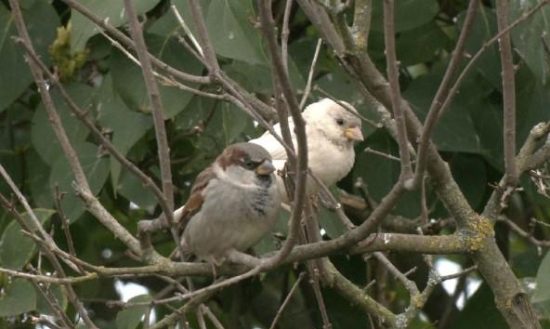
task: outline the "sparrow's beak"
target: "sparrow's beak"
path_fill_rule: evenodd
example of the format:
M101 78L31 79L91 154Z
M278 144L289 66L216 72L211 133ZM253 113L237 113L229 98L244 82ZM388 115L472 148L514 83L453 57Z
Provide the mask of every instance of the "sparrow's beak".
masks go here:
M255 171L257 175L264 176L270 175L271 173L275 171L276 168L273 165L271 161L266 159L257 167L256 167Z
M345 129L344 132L344 136L350 140L355 141L363 141L364 139L363 135L359 127L357 126L353 126L355 127L350 127Z

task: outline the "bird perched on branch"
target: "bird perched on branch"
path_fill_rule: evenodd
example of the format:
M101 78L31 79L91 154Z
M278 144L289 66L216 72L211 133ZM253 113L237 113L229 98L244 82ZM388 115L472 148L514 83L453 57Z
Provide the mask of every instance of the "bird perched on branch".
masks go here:
M354 143L363 140L363 135L361 129L361 121L356 111L350 104L343 102L347 108L340 105L331 99L326 98L307 106L302 115L306 124L306 130L308 153L308 165L312 173L327 186L331 186L347 175L352 168L355 160ZM279 170L283 169L287 159L287 155L284 148L273 136L269 131L258 138L248 141L265 148L270 154L274 161L275 167ZM308 195L318 192L318 184L309 176L306 187ZM277 175L278 185L282 195L286 199L286 191L282 178ZM289 124L294 146L296 147L296 136L294 132L294 125L292 120L289 116ZM276 124L273 129L281 136L281 129L280 124Z
M200 258L208 260L217 265L224 261L227 252L232 249L239 251L244 251L258 242L274 226L281 201L280 195L275 181L274 168L269 154L263 147L249 143L239 143L228 146L214 162L197 176L186 204L175 213L175 219L184 226L184 245Z

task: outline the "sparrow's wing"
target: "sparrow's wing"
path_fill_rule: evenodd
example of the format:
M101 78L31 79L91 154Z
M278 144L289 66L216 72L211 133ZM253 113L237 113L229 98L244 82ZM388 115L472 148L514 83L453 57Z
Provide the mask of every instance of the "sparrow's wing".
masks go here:
M197 176L193 185L191 189L190 195L187 201L184 206L176 210L174 214L174 218L176 222L184 230L188 222L192 217L195 214L200 210L204 201L203 193L202 193L210 181L211 179L215 178L215 174L211 167L207 167Z
M265 148L272 157L273 160L286 160L287 158L286 152L284 148L274 136L267 130L263 135L255 139L249 141L250 143L254 143L259 145ZM295 143L294 126L293 122L289 119L289 126L294 145ZM281 132L280 123L273 126L276 133L280 136L282 136Z

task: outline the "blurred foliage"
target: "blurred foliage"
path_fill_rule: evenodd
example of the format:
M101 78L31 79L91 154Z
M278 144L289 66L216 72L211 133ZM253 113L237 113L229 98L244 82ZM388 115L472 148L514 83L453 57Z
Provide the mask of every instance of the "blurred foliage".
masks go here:
M14 41L15 29L6 0L0 2L0 127L0 161L37 211L46 228L54 233L55 242L66 249L59 213L54 213L56 195L71 226L77 255L92 264L111 266L136 265L125 256L125 247L88 214L72 189L72 174L54 135L19 45ZM121 152L148 174L159 180L157 152L150 110L140 68L102 36L91 22L59 1L27 0L21 2L31 37L39 56L61 76L69 94ZM456 97L435 128L434 139L472 207L481 211L503 170L502 103L498 46L490 45L464 81ZM232 105L188 93L170 84L160 84L178 203L184 202L194 177L228 144L257 136L262 132L244 112ZM396 39L403 95L423 120L442 78L461 27L467 0L400 0L396 2ZM258 26L254 1L201 0L209 34L224 72L262 100L271 98L272 82L268 57ZM92 190L120 223L134 233L137 221L160 213L154 195L103 149L79 120L70 114L57 89L50 89L69 137L89 178ZM522 145L530 129L538 122L550 119L549 56L550 7L545 8L512 31L516 68L518 145ZM296 269L283 268L225 291L208 303L229 328L267 327L296 278ZM149 51L179 70L195 74L205 73L205 69L177 38L184 35L166 0L136 0L137 11L146 18L145 37ZM338 187L361 197L353 182L362 177L371 196L378 202L389 190L399 175L399 162L363 151L366 147L398 156L397 147L387 132L364 121L363 128L367 140L356 147L357 160L353 171ZM531 294L542 318L550 319L550 257L509 231L501 229L502 238L510 242L507 252L516 273L542 287ZM110 308L96 301L118 298L111 278L78 284L77 291L101 328L137 328L147 307ZM0 328L29 326L25 314L50 313L49 307L31 283L1 275L0 280ZM292 84L299 94L304 88L318 35L295 3L290 19L289 68ZM341 68L329 49L322 48L313 82L328 93L355 104L363 116L376 121L379 114L363 101L354 81ZM36 249L5 209L0 209L0 267L19 269L38 262ZM550 204L529 179L525 179L509 210L514 223L529 230L533 216L545 225L537 225L534 234L539 239L549 238ZM452 315L456 320L450 328L503 328L503 322L494 305L490 290L484 286ZM320 316L311 286L303 281L279 323L279 328L320 328ZM322 289L334 328L372 328L367 316L330 289ZM465 48L471 56L496 33L496 16L490 1L484 1ZM379 68L385 69L381 1L375 1L368 51ZM81 0L91 11L123 30L127 30L122 1ZM364 285L374 270L356 258L334 257L336 266L356 283ZM450 296L442 290L411 327L434 329L439 318L433 308L448 304ZM393 213L414 219L420 215L420 194L411 192L403 197ZM383 294L390 308L397 312L408 298L396 282L389 282ZM322 210L321 222L329 238L341 234L343 227L328 210ZM446 212L428 187L429 218L445 218ZM512 19L518 17L538 1L512 1ZM156 278L135 280L149 288L152 295L162 290L166 283ZM166 255L174 248L168 236L159 234L154 243ZM186 1L174 1L191 31L195 31ZM279 241L269 236L256 249L261 254L278 247ZM274 1L274 14L280 24L285 1ZM284 233L287 219L283 216L276 230ZM168 308L155 307L157 319L168 312ZM411 255L391 254L398 264ZM7 185L1 181L0 193L10 195ZM57 289L60 305L68 305L61 291ZM213 92L216 86L191 86ZM139 296L135 300L148 301L152 296ZM197 319L190 315L189 322L196 325ZM467 261L454 259L467 267ZM199 279L198 286L209 283ZM322 95L314 92L312 100Z

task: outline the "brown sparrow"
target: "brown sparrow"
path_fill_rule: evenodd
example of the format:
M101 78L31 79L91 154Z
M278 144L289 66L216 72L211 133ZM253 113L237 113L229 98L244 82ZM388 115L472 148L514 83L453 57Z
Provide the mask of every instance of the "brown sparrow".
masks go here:
M348 103L348 110L331 99L325 98L306 107L302 114L306 124L306 131L308 151L308 164L311 172L327 186L331 186L347 175L352 168L355 160L354 143L363 140L363 135L361 129L361 120L357 115L357 111ZM277 170L283 169L287 158L285 150L281 144L272 136L269 131L259 137L248 142L260 145L270 153ZM312 178L308 178L306 187L309 195L318 192L318 186ZM294 133L294 124L289 116L289 123L294 145L296 145L296 137ZM278 176L278 184L282 195L286 198L286 194L282 179ZM280 124L275 124L274 129L281 136Z
M212 262L219 265L225 258L227 252L232 249L239 251L244 251L254 245L266 234L271 230L275 223L280 205L281 199L275 180L274 169L270 155L264 148L255 144L245 143L239 143L228 146L212 165L205 169L197 176L186 204L175 212L175 219L184 225L184 245L198 257Z

